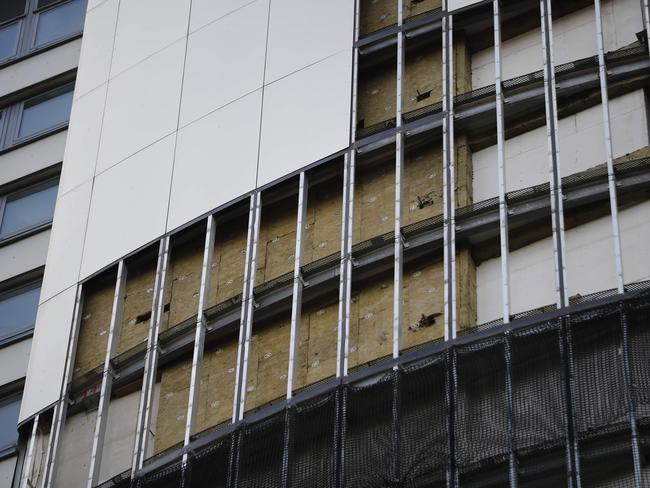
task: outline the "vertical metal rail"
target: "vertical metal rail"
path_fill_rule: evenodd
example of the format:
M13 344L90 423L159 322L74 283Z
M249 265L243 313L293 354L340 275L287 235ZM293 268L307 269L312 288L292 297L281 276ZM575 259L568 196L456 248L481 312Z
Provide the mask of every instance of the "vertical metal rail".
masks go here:
M647 45L650 55L650 11L649 0L641 0L642 13L642 17L644 24L644 28L646 33Z
M210 283L211 267L214 248L216 225L214 215L210 215L207 219L200 285L192 363L184 437L184 447L188 447L195 429L198 410L203 359L206 329L206 323L204 313L206 306ZM186 450L183 454L183 466L187 464L188 454Z
M164 312L165 288L170 256L170 237L166 236L160 243L153 297L152 312L145 363L145 369L143 377L143 384L141 393L138 430L136 436L132 469L132 475L143 466L147 451L152 404L157 374L157 365L160 348L158 341L162 319Z
M117 277L108 336L97 415L93 439L87 488L92 488L98 484L102 454L107 423L114 373L112 365L112 360L115 355L120 336L126 278L127 274L127 267L124 260L120 260L118 266Z
M502 80L501 47L501 23L500 0L493 0L493 6L495 81L496 128L497 142L498 189L499 205L501 282L502 308L503 323L507 324L510 320L509 246L508 204L507 195L505 157L505 132L504 109L504 100Z
M456 271L455 228L455 152L454 129L454 107L453 22L453 17L448 11L448 0L445 0L442 22L443 98L443 217L444 249L444 314L445 340L452 340L456 338Z
M559 335L564 394L566 409L566 419L567 437L566 454L568 486L571 488L581 488L581 482L578 439L577 440L575 421L576 420L573 402L574 395L573 386L573 359L571 333L569 319L565 316L559 318Z
M607 71L604 53L604 48L603 29L601 11L601 4L600 0L594 0L596 30L601 98L607 167L610 204L612 231L613 237L615 266L617 278L617 285L618 293L624 293L624 280L622 255L618 209L616 187L616 178L613 160L612 133L610 119L608 87Z
M635 388L630 361L630 344L628 320L627 313L624 303L620 303L620 310L622 341L622 349L623 365L628 407L628 413L631 435L631 447L633 460L634 480L634 484L635 488L641 488L643 485L642 472L642 466L637 418L636 413L636 401Z
M252 327L252 321L254 297L253 292L256 275L256 258L260 227L261 207L261 194L259 191L250 196L249 219L243 292L236 372L235 390L234 397L232 423L238 422L244 417L248 360Z
M547 142L548 146L550 191L552 218L552 232L553 236L557 305L560 309L569 305L566 272L563 200L559 154L559 147L557 103L553 57L553 45L551 0L540 0L540 8L543 58L544 66L544 84Z
M23 464L20 488L31 488L34 486L33 481L31 478L33 473L34 455L36 440L38 435L38 431L40 416L38 413L33 419L31 432L27 446L25 459Z
M62 383L60 397L53 413L52 426L46 455L43 488L50 488L53 486L57 467L57 459L67 415L68 400L70 385L74 367L78 337L81 321L81 312L83 305L83 285L79 284L77 287L74 310L70 333Z

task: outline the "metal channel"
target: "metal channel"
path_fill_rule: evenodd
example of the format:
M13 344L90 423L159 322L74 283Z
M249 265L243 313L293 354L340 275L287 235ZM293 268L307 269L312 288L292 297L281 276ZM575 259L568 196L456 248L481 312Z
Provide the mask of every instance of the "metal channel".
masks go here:
M156 381L158 360L160 353L160 347L158 341L162 319L164 314L165 288L170 257L170 237L168 236L161 240L158 259L152 313L152 324L148 341L148 347L143 380L143 388L144 398L140 439L136 439L136 446L139 450L136 454L138 462L134 459L133 473L142 468L147 454L153 397Z
M559 155L558 121L555 76L553 58L553 45L551 0L540 0L540 8L543 58L544 64L544 87L547 137L549 160L549 171L553 236L557 305L559 309L568 306L568 292L566 280L565 240L564 231L563 201Z
M304 285L302 275L303 253L303 242L306 217L308 193L308 180L305 172L301 172L299 181L298 204L296 227L296 234L294 260L293 287L292 299L291 322L290 336L289 359L287 375L287 391L286 395L287 401L291 399L293 395L299 339L299 335L302 301L302 293Z
M257 247L259 238L261 211L261 194L259 191L251 195L250 202L246 257L241 315L237 361L232 423L238 422L243 419L245 403L248 359L251 339L254 297L253 292L255 281Z
M61 388L60 398L53 413L52 426L46 456L43 488L50 488L53 486L57 467L57 459L61 443L61 440L67 416L67 409L69 402L69 396L70 384L73 372L81 320L81 312L83 305L83 285L79 284L77 288L72 322Z
M609 191L612 231L614 250L615 267L617 276L617 287L619 293L624 293L624 280L622 254L616 187L616 179L613 160L612 133L610 119L608 87L607 72L604 51L604 42L600 0L594 0L596 30L597 32L597 41L600 89L601 93L601 101L603 117L604 139L605 144Z
M120 337L126 278L127 274L127 267L124 260L120 260L118 266L117 277L108 336L97 415L93 439L87 488L92 488L98 484L104 440L106 431L111 394L114 375L112 360L115 355Z
M442 20L443 96L443 220L444 246L444 316L445 340L453 340L456 336L456 289L455 222L455 197L454 193L455 183L455 160L453 82L454 69L453 62L453 17L447 10L448 1L445 1L444 15Z
M34 485L32 479L34 459L34 454L39 425L40 415L38 414L33 418L31 433L28 441L25 460L23 464L23 468L20 486L22 488L32 488Z
M503 323L510 323L510 291L509 268L509 240L508 209L505 162L505 134L504 101L502 78L501 45L501 23L500 0L493 0L493 6L495 81L496 130L497 140L497 158L499 195L500 258L501 270L501 287Z
M650 55L650 11L649 0L641 0L642 16L643 21L646 34L646 39L647 39L646 43L648 47L649 53Z
M206 331L206 321L204 316L210 284L211 267L214 248L216 223L214 216L210 215L207 219L203 258L202 264L197 315L190 382L184 438L184 446L188 446L195 429L199 403L200 387ZM187 461L187 452L183 457L183 466Z

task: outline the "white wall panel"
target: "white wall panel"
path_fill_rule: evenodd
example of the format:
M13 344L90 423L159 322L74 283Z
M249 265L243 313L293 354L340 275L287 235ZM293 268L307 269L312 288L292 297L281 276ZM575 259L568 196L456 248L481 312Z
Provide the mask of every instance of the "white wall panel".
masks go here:
M559 124L560 144L560 164L563 177L578 172L605 162L606 157L603 142L602 107L599 105L560 120ZM511 191L542 183L548 183L548 164L546 128L542 127L507 140L505 148L506 162L507 190ZM639 90L611 100L610 108L614 156L618 157L648 145L648 136L645 105L643 91ZM473 153L474 177L473 181L474 201L480 201L496 196L498 192L498 185L496 164L497 158L496 145Z
M259 131L259 119L261 107L261 89L194 122L180 130L178 135L167 230L173 229L212 209L229 201L255 188Z
M646 202L620 212L620 221L623 261L624 275L626 283L630 283L638 281L650 280L650 254L648 251L648 243L650 243L650 202Z
M99 477L100 483L105 481L130 468L133 455L133 450L135 439L135 427L139 404L140 390L121 397L111 399L108 416Z
M0 370L0 385L4 385L24 377L26 375L32 339L29 338L4 347L0 350L0 361L3 366Z
M7 245L0 247L0 274L0 282L44 265L46 258L50 236L50 231L46 230Z
M96 410L89 412L81 412L68 417L63 430L58 457L58 466L56 472L55 487L86 487L88 477L90 456L92 445L93 435L96 419Z
M257 1L261 1L266 4L268 0L221 0L217 1L213 0L192 0L190 23L190 32L194 31L199 28L207 24L223 17L245 6L253 3Z
M62 195L83 183L91 180L94 175L95 167L100 139L101 125L107 88L107 84L103 84L80 98L77 98L73 104L67 141L65 148L65 163L62 169L59 187L59 195Z
M120 0L118 21L116 30L113 63L111 69L111 77L116 75L180 39L186 36L189 18L190 0Z
M185 46L185 40L181 40L110 81L97 169L99 173L176 130Z
M448 7L448 9L450 12L455 10L475 4L479 3L483 0L449 0Z
M347 0L273 0L271 6L266 74L266 82L269 83L289 74L304 68L340 51L351 48L353 40L354 14L354 2Z
M263 86L264 68L268 14L268 0L259 0L191 34L188 39L187 53L180 122L182 126Z
M67 131L63 131L24 146L23 146L0 155L0 185L2 185L61 162L63 159L66 142Z
M0 486L5 487L11 487L15 468L17 459L18 457L14 456L6 459L0 460Z
M75 284L78 280L81 262L91 195L92 183L88 182L59 197L56 206L49 248L47 248L47 264L44 276L40 299L41 303Z
M96 177L92 197L89 220L82 264L82 278L87 276L163 234L165 230L174 148L174 136L172 135L152 145Z
M107 81L109 77L119 5L119 0L107 0L96 8L88 11L85 21L83 43L79 60L79 68L77 76L74 97L78 98Z
M347 50L271 84L265 88L262 122L262 130L258 180L258 185L262 185L349 146L350 103L351 89L351 51Z
M23 397L22 401L19 421L21 422L59 399L70 329L76 295L76 287L73 286L39 305Z

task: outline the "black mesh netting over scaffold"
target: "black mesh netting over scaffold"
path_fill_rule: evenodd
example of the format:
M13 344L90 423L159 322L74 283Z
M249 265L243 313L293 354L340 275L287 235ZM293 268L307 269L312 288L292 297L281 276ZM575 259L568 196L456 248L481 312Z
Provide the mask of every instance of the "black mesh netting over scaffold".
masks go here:
M570 479L578 479L582 487L650 486L650 295L644 295L540 323L518 327L513 325L474 340L468 339L406 363L350 384L344 382L320 395L288 407L260 421L243 424L203 449L192 452L185 466L179 461L129 482L133 486L144 488L188 487L259 488L402 487L495 486L544 487L567 486Z

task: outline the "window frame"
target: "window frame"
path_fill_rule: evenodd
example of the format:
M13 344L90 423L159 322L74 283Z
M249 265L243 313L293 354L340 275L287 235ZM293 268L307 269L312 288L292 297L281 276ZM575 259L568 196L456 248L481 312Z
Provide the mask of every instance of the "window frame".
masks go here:
M59 185L59 176L45 179L0 195L0 228L4 218L7 202L16 199L35 193L39 191ZM41 231L51 227L53 218L37 223L25 228L6 235L7 236L0 236L0 247L16 241L23 239ZM0 292L0 300L4 294Z
M36 288L42 288L42 275L37 278L33 278L0 291L0 301L32 290ZM0 335L0 350L5 347L15 343L33 335L35 323L30 326L24 328L14 333L4 336Z

